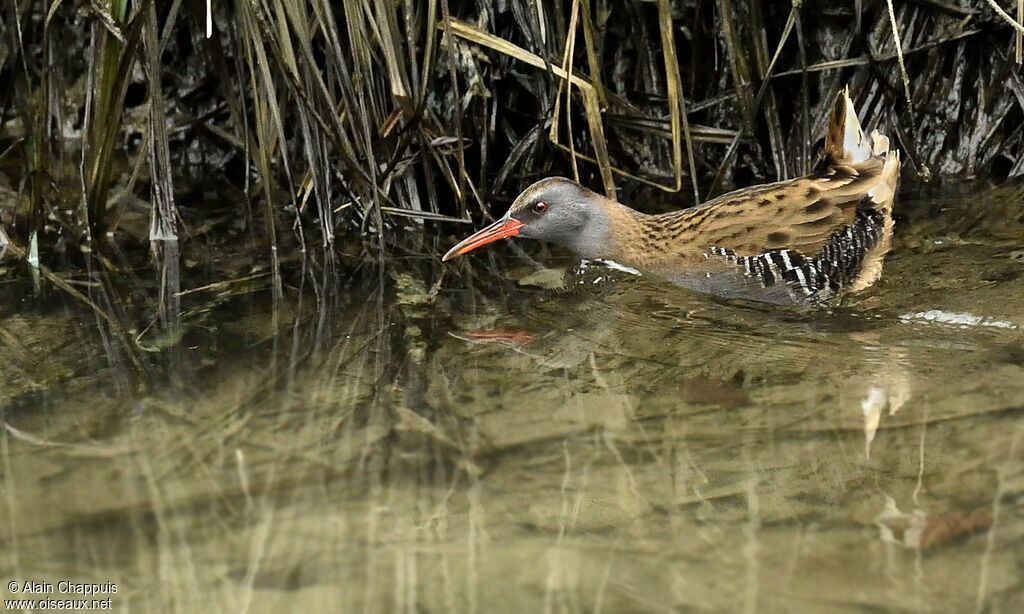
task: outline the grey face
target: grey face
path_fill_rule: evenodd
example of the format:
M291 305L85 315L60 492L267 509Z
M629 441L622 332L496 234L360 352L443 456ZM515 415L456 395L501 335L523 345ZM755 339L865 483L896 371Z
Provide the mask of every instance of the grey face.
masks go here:
M506 216L524 223L517 236L541 240L567 247L586 258L601 257L600 248L606 241L609 230L609 221L599 202L600 197L572 180L557 177L542 180L528 187L513 203Z

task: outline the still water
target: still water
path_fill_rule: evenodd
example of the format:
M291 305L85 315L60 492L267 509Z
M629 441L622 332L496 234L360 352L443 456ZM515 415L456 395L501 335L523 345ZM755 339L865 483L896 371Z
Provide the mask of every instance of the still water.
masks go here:
M167 340L144 329L123 332L137 352L125 350L97 311L52 289L40 300L9 262L0 280L0 579L22 581L116 583L113 610L146 612L594 612L1021 612L1024 600L1024 189L1011 187L960 196L908 191L898 203L897 239L880 284L832 311L793 310L718 301L593 263L586 268L528 245L526 254L504 245L448 266L422 255L400 273L363 275L331 292L314 282L286 286L277 303L260 283L182 284L182 333ZM131 313L130 294L79 283L99 310Z

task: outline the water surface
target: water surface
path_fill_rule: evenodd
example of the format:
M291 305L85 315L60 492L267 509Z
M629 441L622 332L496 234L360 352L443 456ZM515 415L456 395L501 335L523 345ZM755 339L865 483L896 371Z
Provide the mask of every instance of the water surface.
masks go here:
M202 290L182 296L182 333L165 339L138 325L136 354L119 348L102 316L45 286L38 297L10 265L0 276L0 485L0 575L6 580L117 582L114 609L139 611L419 611L1024 612L1024 192L1014 187L961 195L906 193L900 201L896 245L879 285L832 311L807 311L717 301L648 279L531 250L531 259L502 246L448 266L424 256L398 273L348 280L332 294L314 283L287 286L276 307L264 284Z

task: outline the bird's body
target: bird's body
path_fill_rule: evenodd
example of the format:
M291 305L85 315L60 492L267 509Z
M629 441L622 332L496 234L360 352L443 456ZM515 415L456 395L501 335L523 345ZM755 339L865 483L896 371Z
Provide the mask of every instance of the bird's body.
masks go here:
M502 237L515 235L542 239L571 248L583 257L610 259L692 289L721 296L785 304L824 303L844 293L861 291L877 280L893 234L892 207L900 166L898 151L890 150L888 139L876 133L864 135L845 89L837 97L826 136L826 162L823 169L807 177L741 189L690 209L655 215L644 214L590 191L569 179L557 178L543 179L523 191L504 218L457 245L445 256L445 260Z

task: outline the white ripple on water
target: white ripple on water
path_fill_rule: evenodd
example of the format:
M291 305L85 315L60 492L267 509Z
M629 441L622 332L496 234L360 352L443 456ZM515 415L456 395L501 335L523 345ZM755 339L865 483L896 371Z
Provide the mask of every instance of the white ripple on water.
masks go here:
M904 322L932 322L957 326L961 328L976 327L986 327L1016 330L1020 327L1011 322L996 319L986 316L977 316L970 313L955 313L937 309L904 314L899 317Z

